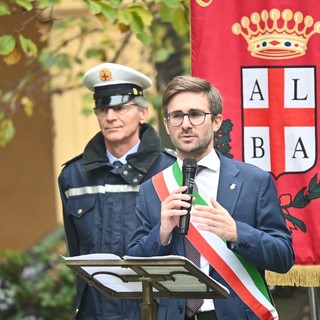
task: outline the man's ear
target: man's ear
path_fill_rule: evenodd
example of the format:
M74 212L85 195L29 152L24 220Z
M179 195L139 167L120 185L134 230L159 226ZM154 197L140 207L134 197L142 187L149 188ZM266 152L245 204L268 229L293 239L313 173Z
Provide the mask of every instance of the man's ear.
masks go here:
M139 110L140 112L140 124L142 124L146 122L148 118L149 112L149 111L148 107L144 108L143 108Z
M223 117L222 114L217 114L219 115L216 115L214 120L213 121L213 131L216 132L219 130L223 121Z
M163 121L167 134L170 136L169 125L167 120L164 116Z

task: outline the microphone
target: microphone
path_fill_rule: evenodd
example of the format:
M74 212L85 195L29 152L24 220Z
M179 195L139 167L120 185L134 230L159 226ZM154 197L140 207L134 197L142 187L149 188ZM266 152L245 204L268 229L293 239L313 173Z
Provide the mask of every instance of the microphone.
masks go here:
M192 204L192 196L194 185L194 180L197 168L197 162L195 158L187 158L183 160L182 172L183 178L182 186L188 186L188 189L184 192L183 193L191 196L189 203ZM191 205L187 210L187 214L182 216L180 216L180 234L187 235L189 228L190 221L190 217Z

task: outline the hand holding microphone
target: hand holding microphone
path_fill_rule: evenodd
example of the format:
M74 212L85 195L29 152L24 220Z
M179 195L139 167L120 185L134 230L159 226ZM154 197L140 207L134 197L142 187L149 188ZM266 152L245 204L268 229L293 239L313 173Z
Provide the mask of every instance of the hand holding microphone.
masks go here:
M186 191L182 192L191 196L189 203L192 204L192 196L193 191L194 187L194 181L197 169L197 162L195 158L187 158L183 160L182 172L183 178L182 185L188 187ZM190 217L191 205L187 210L187 214L182 216L180 216L180 234L187 235L189 228L190 221Z

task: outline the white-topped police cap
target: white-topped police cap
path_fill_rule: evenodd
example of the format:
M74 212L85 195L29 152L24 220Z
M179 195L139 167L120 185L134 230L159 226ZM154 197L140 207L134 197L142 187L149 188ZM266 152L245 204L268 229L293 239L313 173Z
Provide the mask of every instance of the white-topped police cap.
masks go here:
M138 96L143 96L143 91L151 86L152 82L150 78L134 69L123 65L111 63L102 63L92 68L86 72L83 78L83 82L88 89L94 92L94 98L96 107L105 107L119 105L127 102Z

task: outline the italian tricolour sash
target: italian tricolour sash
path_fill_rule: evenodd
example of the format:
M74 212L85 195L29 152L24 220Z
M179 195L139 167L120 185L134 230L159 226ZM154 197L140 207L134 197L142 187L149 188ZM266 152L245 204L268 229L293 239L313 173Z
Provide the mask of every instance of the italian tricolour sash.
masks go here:
M187 237L190 241L210 264L225 280L239 296L251 309L258 317L264 320L278 319L278 315L273 303L272 298L266 285L264 280L256 267L245 260L228 249L226 244L221 238L210 232L198 230L191 220L189 231ZM176 161L172 166L159 173L152 178L153 184L160 200L162 201L175 189L182 184L182 173ZM208 205L197 192L194 192L195 200L193 205Z

